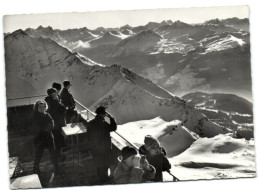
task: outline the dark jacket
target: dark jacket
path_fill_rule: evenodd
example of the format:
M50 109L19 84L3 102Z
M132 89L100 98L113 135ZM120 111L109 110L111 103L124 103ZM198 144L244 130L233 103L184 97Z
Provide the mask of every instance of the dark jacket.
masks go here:
M64 106L72 110L76 109L75 108L75 101L72 95L68 90L69 89L64 88L63 89L60 94L61 102Z
M53 140L52 130L54 129L54 124L53 120L49 114L47 113L34 112L32 120L32 125L33 133L35 137L35 142L38 142L48 140Z
M52 98L52 97L49 96L45 98L45 102L46 101L48 105L48 109L47 111L51 116L54 121L54 125L55 129L62 129L60 128L66 125L65 121L65 117L66 109L58 100Z
M171 165L166 157L166 152L164 148L162 148L162 150L161 154L151 156L147 150L146 149L144 145L142 145L139 149L139 153L146 156L146 158L151 165L155 167L156 171L155 177L153 181L159 182L157 181L163 181L162 176L162 172L165 171L169 171L169 170L171 167Z
M117 167L114 172L114 182L117 184L121 184L136 183L140 183L150 181L152 181L155 175L156 171L156 170L153 166L149 165L151 169L151 171L142 169L143 168L136 168L130 167L121 160L120 161Z
M110 120L110 124L109 124L101 117L97 115L94 119L87 123L87 137L90 148L93 154L94 153L96 155L105 155L111 152L111 141L110 132L114 131L117 129L117 125L114 119L112 117Z

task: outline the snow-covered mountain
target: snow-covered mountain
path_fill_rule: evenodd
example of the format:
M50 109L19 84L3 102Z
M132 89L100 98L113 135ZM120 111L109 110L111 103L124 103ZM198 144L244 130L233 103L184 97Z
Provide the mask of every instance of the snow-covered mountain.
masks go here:
M212 94L197 92L195 93L191 93L186 95L182 97L188 104L200 110L200 112L204 114L213 121L233 130L237 130L237 137L241 136L240 135L248 139L252 138L254 136L253 117L253 104L247 100L233 94L222 94L216 93Z
M101 46L110 45L114 45L121 41L120 35L121 36L118 32L115 33L111 32L107 32L103 35L99 37L101 38L92 39L94 40L89 41L89 44L93 47Z
M139 148L144 142L144 137L147 135L152 135L158 139L162 147L164 147L167 153L167 156L172 166L171 173L173 174L181 180L214 179L245 177L255 177L256 173L255 164L254 140L249 138L248 140L234 138L233 134L221 134L211 138L199 138L197 134L192 132L184 126L182 126L180 121L176 120L168 122L159 117L149 120L144 120L133 122L131 122L118 126L118 131L122 136L127 138ZM165 172L163 174L164 181L172 181L172 177Z
M143 120L139 121L131 122L118 126L118 132L123 136L127 136L129 141L133 142L137 147L139 147L144 144L144 139L146 135L151 135L159 140L161 146L165 148L168 157L172 157L178 155L183 152L190 147L192 143L196 141L200 137L196 133L192 132L188 129L182 125L181 121L176 120L168 122L159 117L148 120Z
M155 46L157 42L161 40L162 38L160 35L155 32L151 30L146 30L148 31L143 31L135 35L130 36L130 37L123 40L116 45L113 51L112 56L112 57L127 56L134 54L138 54L146 51Z
M248 19L231 18L223 20L216 19L200 24L193 25L180 22L164 21L160 23L151 22L144 26L133 27L128 25L118 28L106 28L100 27L94 30L90 30L86 28L63 30L40 27L36 29L18 30L10 34L5 34L5 50L7 98L13 98L47 94L46 89L50 87L53 82L61 82L67 79L72 82L71 91L75 98L92 110L101 105L108 107L108 111L114 116L119 124L117 131L124 137L139 147L144 142L144 136L150 134L157 138L166 150L168 158L172 165L172 173L182 180L246 177L255 177L254 133L252 103L241 97L251 97L250 37ZM171 181L173 177L164 172L165 181ZM184 95L181 99L175 95Z
M77 52L97 62L107 65L117 64L130 69L140 75L151 80L174 94L181 95L191 92L199 91L233 93L246 98L251 99L251 77L250 54L250 35L248 30L242 30L249 25L248 19L231 18L224 20L215 19L201 24L192 25L178 21L174 22L170 21L164 21L160 23L151 22L144 26L132 27L127 25L117 29L109 29L117 38L122 34L129 36L125 38L121 38L117 43L95 47L87 47L87 46L77 49Z
M167 39L171 39L175 37L178 37L184 35L193 36L194 38L200 36L200 39L204 38L207 35L213 34L214 32L214 31L207 29L202 26L198 25L190 25L186 23L179 21L177 21L169 25L164 25L159 27L154 30L163 36L163 37Z
M46 89L49 88L54 81L59 82L68 79L72 81L72 92L76 98L85 105L93 109L100 105L108 106L108 110L114 115L119 123L123 123L143 119L151 119L159 116L166 121L179 120L190 130L195 132L199 132L199 135L209 137L228 132L226 129L210 121L202 114L195 109L187 105L180 99L157 85L146 79L123 67L116 65L109 67L102 66L88 59L84 59L76 53L71 52L50 39L42 38L34 38L19 30L6 36L5 41L6 74L7 82L7 97L12 98L42 94L46 94Z
M232 138L230 135L226 134L227 135L218 135L212 138L200 138L193 143L186 151L179 155L169 159L172 165L171 172L175 175L181 180L188 180L211 179L225 179L247 177L256 177L255 150L255 144L253 139L249 140ZM165 174L164 178L166 182L172 180L172 176Z
M249 19L245 18L244 19L240 19L236 17L232 17L234 18L222 19L223 20L216 19L210 20L205 22L204 24L209 25L222 25L222 26L224 25L234 28L238 30L242 30L248 32L249 32Z

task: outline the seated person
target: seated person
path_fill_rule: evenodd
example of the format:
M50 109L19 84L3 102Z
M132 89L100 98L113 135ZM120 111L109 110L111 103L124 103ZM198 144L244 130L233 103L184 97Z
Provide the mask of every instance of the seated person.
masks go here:
M145 144L140 147L139 152L141 155L145 155L148 161L151 165L155 167L156 171L155 177L153 180L153 181L158 182L163 181L162 174L163 171L169 171L171 167L171 165L166 157L166 152L164 148L160 147L160 145L159 141L155 138L149 135L146 135L144 141Z
M141 158L136 149L130 146L125 146L121 151L122 156L119 157L119 162L117 167L114 172L114 182L117 184L138 183L140 183L150 181L154 178L156 171L154 167L149 164L147 160L143 157Z

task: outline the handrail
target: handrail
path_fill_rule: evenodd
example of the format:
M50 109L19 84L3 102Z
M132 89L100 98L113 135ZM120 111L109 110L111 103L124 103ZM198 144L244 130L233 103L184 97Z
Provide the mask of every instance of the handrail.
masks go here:
M19 100L23 99L34 98L48 96L46 95L36 95L38 96L23 97L15 98L11 99L7 99L7 101ZM79 105L85 110L88 110L86 111L90 113L94 116L96 116L96 113L93 112L77 100L74 101ZM114 132L123 139L125 140L123 141L125 141L136 149L138 150L138 147L133 144L130 142L120 134L118 132Z
M94 116L96 116L96 113L93 112L86 107L78 101L76 99L75 101L76 103L89 112Z
M120 134L119 133L115 131L114 133L115 133L123 139L129 144L135 148L137 151L138 149L138 147L130 142ZM85 106L78 101L76 99L75 102L81 106L83 108L89 112L94 116L96 116L96 113L95 113L90 110Z
M133 147L139 152L139 148L137 146L130 142L120 134L118 132L114 131L114 133L115 133L123 139L129 144ZM86 110L95 116L97 115L82 104L76 100L74 101L77 103ZM176 181L180 181L179 179L170 172L170 170L167 170L166 172L173 177L173 181L176 182Z
M36 103L37 100L41 98L48 96L46 95L36 95L34 96L27 97L23 97L11 98L7 99L6 103L7 107L15 107L19 106L30 105Z
M138 151L139 151L139 148L137 146L130 142L120 134L118 132L114 131L115 135L116 134L129 144L133 147ZM46 96L47 95L37 95L39 96L23 97L15 98L11 99L7 99L7 101L19 100L23 99L27 99L30 98L28 99L34 98ZM79 105L85 110L87 110L87 112L93 114L91 115L96 116L96 113L93 112L81 103L79 101L75 100L75 102ZM174 181L181 181L175 176L168 170L169 171L166 171L168 174L172 176Z
M15 98L7 99L7 101L11 101L15 100L24 99L34 98L48 96L46 95L35 95L37 96L23 97Z

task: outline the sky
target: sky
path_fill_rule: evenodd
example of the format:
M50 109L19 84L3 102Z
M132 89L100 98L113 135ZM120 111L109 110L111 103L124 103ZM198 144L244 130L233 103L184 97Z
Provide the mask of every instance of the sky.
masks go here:
M128 24L131 26L135 26L144 25L151 21L154 22L160 22L164 20L170 20L174 21L179 20L188 23L201 23L207 20L218 18L223 19L234 17L243 18L249 18L249 10L248 6L220 6L218 7L188 8L163 9L159 9L120 11L110 11L88 12L60 13L38 14L9 15L4 16L4 33L12 32L18 29L37 28L40 24L44 27L50 26L55 29L60 29L79 28L86 27L90 29L94 29L98 27L103 27L107 28L112 27L119 27Z

